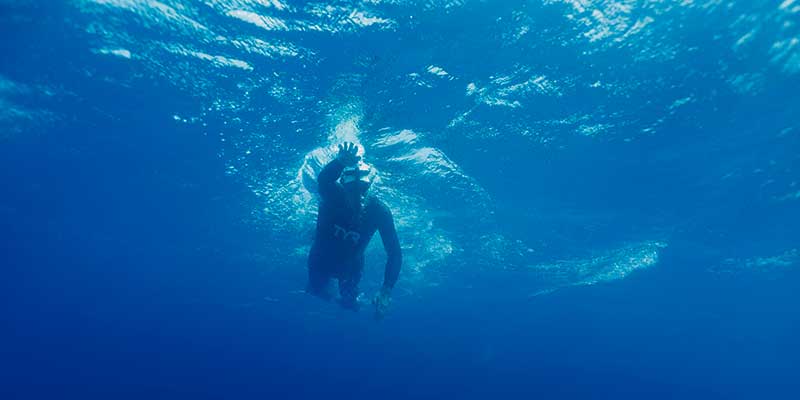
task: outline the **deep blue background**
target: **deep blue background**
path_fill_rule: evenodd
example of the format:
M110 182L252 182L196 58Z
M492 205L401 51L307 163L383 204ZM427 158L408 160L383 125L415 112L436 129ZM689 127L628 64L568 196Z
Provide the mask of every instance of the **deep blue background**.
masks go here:
M406 22L407 6L386 6L379 11L400 22L398 29L283 36L316 51L315 62L250 60L253 71L165 64L151 66L159 53L148 53L146 60L126 60L90 51L104 44L85 27L104 18L123 24L131 37L170 40L170 32L138 26L134 14L91 14L79 3L0 2L0 76L20 86L0 92L4 107L29 111L30 118L0 115L0 230L3 260L0 396L4 398L531 398L794 398L800 389L798 230L800 223L797 198L783 197L798 190L798 73L770 61L771 34L793 37L792 28L770 30L775 5L765 2L734 3L699 13L676 11L657 16L654 32L663 27L668 36L637 39L628 47L602 49L600 43L572 40L576 28L561 17L569 6L518 2L478 2L446 8L414 6L417 23ZM655 238L666 243L656 265L614 281L568 287L535 298L525 295L533 281L523 265L472 266L467 256L447 258L437 285L398 284L413 295L396 296L391 315L379 324L366 313L346 313L296 292L305 284L302 257L282 258L306 238L286 237L276 221L251 219L264 200L253 193L251 177L277 169L292 175L300 155L324 144L327 128L318 101L359 96L367 130L390 126L429 133L430 145L442 149L491 195L498 225L504 234L540 246L525 264L545 263L586 256L582 249L602 249L615 243ZM481 123L457 132L446 128L456 110L470 110L475 100L464 96L465 78L426 89L402 84L409 71L439 64L455 75L482 77L522 64L551 76L585 80L564 97L528 99L523 110L479 106L471 115ZM289 104L251 97L241 109L202 114L201 123L180 124L172 116L200 115L214 97L240 99L242 78L263 73L295 74L305 98ZM563 127L536 124L578 109L616 127L598 137L577 135ZM264 156L233 175L227 172L240 145L254 141L236 128L254 129L267 113L269 138L255 148ZM738 12L762 19L765 44L731 55ZM674 38L681 48L701 48L665 61L631 62L638 47ZM507 49L497 34L519 11L542 33ZM757 71L764 76L761 89L742 95L725 86L730 70ZM622 96L598 96L584 87L599 77L610 82L643 82ZM667 105L689 93L695 97L688 111L669 115ZM527 124L547 133L547 141L513 132ZM192 89L174 80L180 75L210 84ZM641 134L641 128L660 119L654 134ZM294 134L293 119L313 134ZM237 127L223 127L232 112L239 120ZM352 73L361 76L350 85L338 77ZM226 129L230 141L220 142L215 129ZM260 33L239 23L226 29ZM232 24L207 14L206 23ZM725 47L714 34L733 37ZM588 231L580 220L600 226Z

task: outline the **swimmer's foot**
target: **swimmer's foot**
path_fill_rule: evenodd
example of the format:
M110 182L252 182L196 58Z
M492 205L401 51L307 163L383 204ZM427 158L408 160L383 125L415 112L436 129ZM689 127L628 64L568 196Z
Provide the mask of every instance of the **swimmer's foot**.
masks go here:
M365 300L363 294L360 293L355 297L348 296L344 297L339 297L338 302L343 308L354 311L360 311L361 305Z

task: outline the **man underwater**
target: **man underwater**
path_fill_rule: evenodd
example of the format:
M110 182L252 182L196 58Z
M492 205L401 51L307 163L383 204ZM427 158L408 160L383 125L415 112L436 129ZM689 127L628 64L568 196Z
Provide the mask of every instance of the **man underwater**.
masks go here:
M361 160L358 146L353 143L346 142L338 146L338 155L321 170L318 176L318 189L320 200L315 237L308 259L308 293L330 301L333 297L327 289L332 278L339 280L340 306L355 311L359 310L358 287L364 265L364 252L374 233L379 231L387 256L383 285L373 302L376 308L376 317L382 318L389 306L391 291L398 278L402 260L401 250L391 212L384 203L369 193L373 175L371 167Z

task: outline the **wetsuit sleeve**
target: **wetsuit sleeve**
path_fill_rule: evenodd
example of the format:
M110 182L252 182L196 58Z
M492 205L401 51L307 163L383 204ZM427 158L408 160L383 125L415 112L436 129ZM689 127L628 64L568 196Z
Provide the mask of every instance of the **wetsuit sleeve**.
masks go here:
M345 167L343 163L337 159L334 159L326 165L320 172L317 179L318 183L318 190L320 195L324 200L333 196L342 189L337 181Z
M387 254L387 261L385 269L385 274L383 286L390 289L393 287L398 279L402 261L402 256L401 249L395 226L391 212L387 207L383 206L383 210L381 220L378 227L385 250Z

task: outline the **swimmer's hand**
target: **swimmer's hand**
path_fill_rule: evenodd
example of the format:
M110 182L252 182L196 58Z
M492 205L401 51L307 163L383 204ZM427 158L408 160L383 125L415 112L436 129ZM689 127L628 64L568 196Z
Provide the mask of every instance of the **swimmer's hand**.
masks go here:
M339 160L347 167L351 167L356 165L360 160L361 158L358 154L359 147L355 144L351 142L344 142L338 146L339 154L338 152L337 159Z
M375 307L375 319L382 319L385 315L391 302L391 288L382 287L378 294L377 294L373 300L373 304Z

